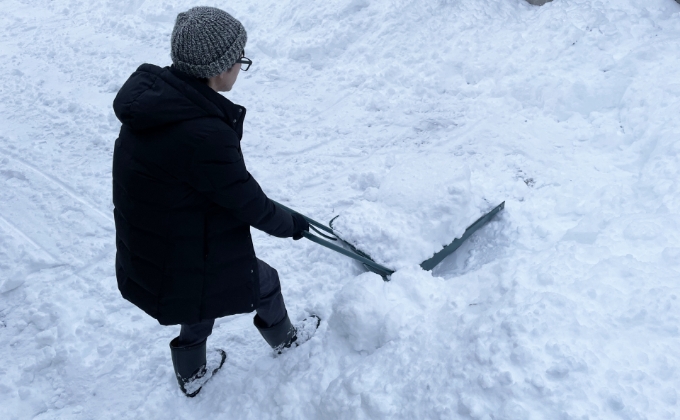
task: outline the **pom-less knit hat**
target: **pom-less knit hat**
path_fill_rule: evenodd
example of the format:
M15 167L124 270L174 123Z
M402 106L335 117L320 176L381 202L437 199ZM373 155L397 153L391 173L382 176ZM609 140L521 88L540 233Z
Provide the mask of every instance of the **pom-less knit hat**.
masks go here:
M244 27L239 21L226 12L212 7L195 7L178 15L173 29L171 41L171 56L173 64L178 70L199 78L209 78L217 75L232 67L241 56L247 40L247 35Z

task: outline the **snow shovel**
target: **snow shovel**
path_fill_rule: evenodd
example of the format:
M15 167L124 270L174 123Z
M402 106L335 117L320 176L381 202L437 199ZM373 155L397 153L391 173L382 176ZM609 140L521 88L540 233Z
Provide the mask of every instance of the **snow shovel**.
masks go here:
M273 200L271 201L290 212L301 214L307 221L310 225L310 229L321 237L315 235L310 232L302 232L304 237L318 244L361 262L364 267L368 270L382 276L383 280L389 281L389 277L395 271L377 263L366 253L358 249L351 244L341 238L332 228L332 223L335 218L326 226L308 217ZM504 208L505 202L503 202L482 216L465 230L464 234L459 238L454 239L451 243L445 246L431 257L420 264L421 268L428 271L431 270L436 266L445 258L459 248L472 234L485 225L499 212Z

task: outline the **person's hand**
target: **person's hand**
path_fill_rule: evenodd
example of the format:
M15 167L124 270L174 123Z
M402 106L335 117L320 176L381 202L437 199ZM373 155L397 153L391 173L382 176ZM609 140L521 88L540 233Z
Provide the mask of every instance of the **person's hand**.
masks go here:
M302 232L309 231L309 224L303 216L298 213L292 213L293 220L294 224L294 232L292 238L297 241L303 237Z

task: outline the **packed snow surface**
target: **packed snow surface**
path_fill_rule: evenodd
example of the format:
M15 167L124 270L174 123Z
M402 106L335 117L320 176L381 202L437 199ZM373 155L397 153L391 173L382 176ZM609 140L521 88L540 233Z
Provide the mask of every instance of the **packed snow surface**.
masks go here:
M679 301L680 243L680 117L680 5L672 0L555 0L539 8L521 0L367 0L212 2L240 19L248 30L247 56L255 62L226 96L249 109L242 146L248 167L269 196L320 221L340 215L336 222L379 257L399 268L388 284L345 257L308 241L281 240L254 231L257 255L278 269L287 306L293 322L315 312L323 320L312 340L275 358L255 329L249 314L219 319L208 344L228 352L226 364L193 400L182 396L173 374L168 344L179 328L163 327L119 296L115 281L110 169L113 146L119 127L110 102L126 78L143 62L168 66L171 31L176 14L198 4L188 0L52 0L6 0L0 3L0 338L0 405L3 419L241 418L246 419L667 419L679 417L680 359ZM469 219L504 200L507 208L430 273L416 266L434 246L451 240Z

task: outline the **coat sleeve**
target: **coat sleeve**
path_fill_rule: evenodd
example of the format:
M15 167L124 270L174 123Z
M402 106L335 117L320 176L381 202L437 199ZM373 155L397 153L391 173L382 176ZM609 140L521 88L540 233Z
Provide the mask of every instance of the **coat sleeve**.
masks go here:
M272 202L262 190L258 183L247 170L238 144L238 140L234 133L221 131L219 139L213 136L197 149L190 164L189 175L189 183L197 190L208 197L214 202L228 210L238 219L271 235L279 237L292 237L295 231L294 219L290 213Z

